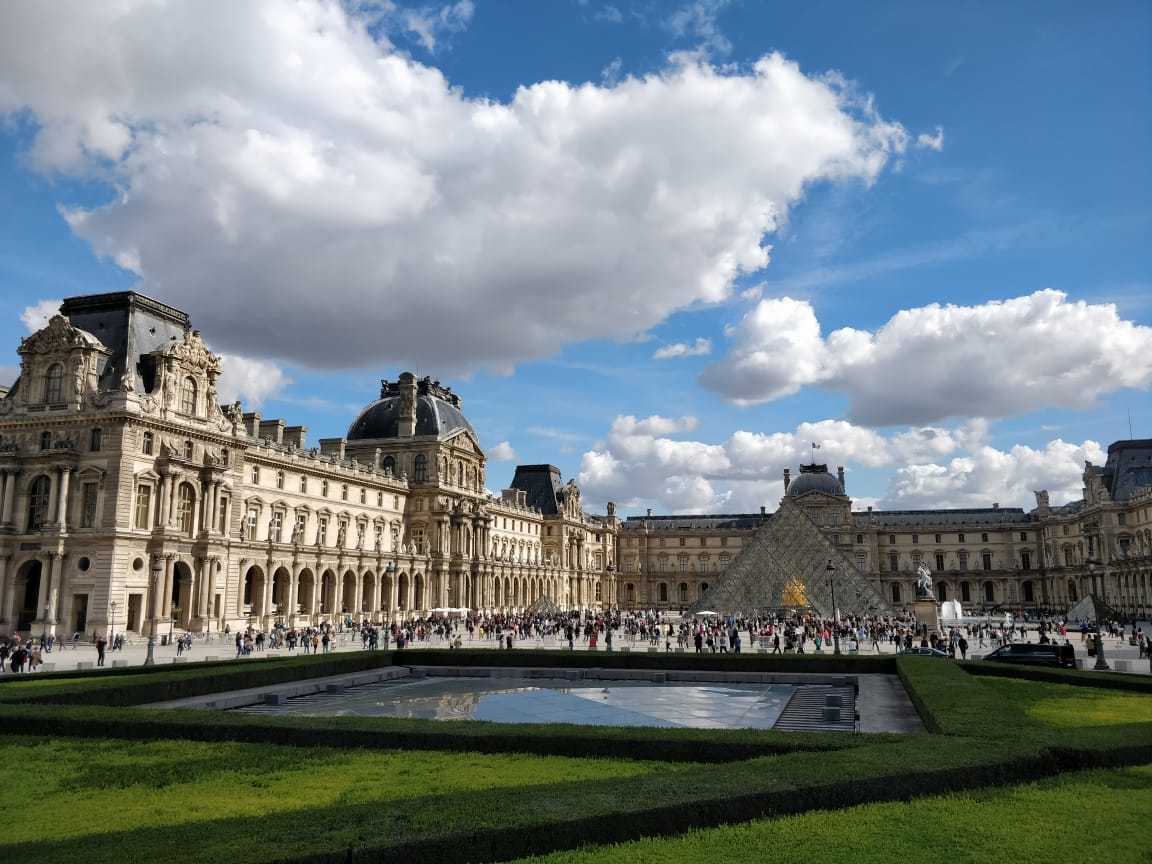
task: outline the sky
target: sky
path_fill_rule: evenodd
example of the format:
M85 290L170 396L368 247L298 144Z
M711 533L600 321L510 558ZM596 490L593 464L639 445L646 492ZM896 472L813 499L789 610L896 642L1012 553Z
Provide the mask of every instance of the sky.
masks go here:
M518 463L553 463L581 485L587 510L615 500L625 513L748 512L778 506L782 469L814 460L843 467L857 508L1034 506L1033 490L1049 489L1054 504L1079 498L1084 461L1102 462L1111 441L1152 436L1152 12L1147 2L763 3L750 0L405 3L398 0L121 0L115 3L10 1L0 5L0 347L0 384L18 375L18 340L43 324L65 296L134 289L185 309L225 364L221 396L309 429L310 440L342 434L388 379L407 369L453 386L489 455L488 488L503 489Z

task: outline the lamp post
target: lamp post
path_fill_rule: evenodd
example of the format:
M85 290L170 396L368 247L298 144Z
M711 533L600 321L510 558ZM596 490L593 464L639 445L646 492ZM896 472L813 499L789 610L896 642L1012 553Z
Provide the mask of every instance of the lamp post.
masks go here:
M113 641L116 610L118 603L115 601L111 601L110 606L110 615L109 628L108 641L111 645Z
M153 620L149 629L149 633L147 645L147 653L143 665L154 665L155 632L158 622L158 618ZM158 556L154 556L151 570L152 576L152 583L156 591L163 592L162 579L163 569ZM157 606L153 604L153 610Z
M1105 659L1104 654L1102 637L1100 631L1100 625L1099 616L1097 613L1095 632L1093 636L1093 645L1096 657L1094 671L1109 671L1110 668ZM1092 583L1092 588L1095 589L1095 574L1096 568L1099 562L1093 559L1087 559L1085 562L1091 575ZM1103 583L1103 576L1101 580Z
M841 654L840 648L839 625L838 609L836 604L834 582L835 567L829 558L825 571L828 579L833 607L833 632L834 654L837 655Z

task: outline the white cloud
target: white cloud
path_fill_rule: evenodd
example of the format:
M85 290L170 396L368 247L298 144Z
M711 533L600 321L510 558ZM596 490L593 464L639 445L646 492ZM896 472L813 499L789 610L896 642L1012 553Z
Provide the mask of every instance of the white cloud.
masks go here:
M1048 290L1008 300L969 306L935 304L899 312L875 332L843 328L823 337L811 304L786 298L761 301L734 330L735 343L729 355L703 372L700 381L739 405L761 403L792 394L809 384L845 392L850 398L849 419L874 426L932 422L951 417L1004 417L1047 407L1088 408L1102 395L1123 388L1152 387L1152 328L1121 319L1114 304L1071 303L1064 293Z
M732 44L722 31L718 23L718 15L730 4L731 0L692 0L677 9L663 21L665 27L677 38L699 40L699 51L705 55L725 55L732 52Z
M589 502L613 500L630 509L654 508L663 512L755 512L761 505L773 510L783 494L782 470L814 461L847 468L846 489L852 495L852 469L894 469L885 496L853 498L858 510L870 505L890 509L946 507L1032 506L1032 490L1050 489L1054 503L1076 498L1084 459L1101 462L1105 455L1097 443L1069 444L1057 439L1039 450L1020 445L1003 452L983 443L988 424L980 419L952 429L933 427L910 429L887 436L839 419L800 424L791 432L764 433L738 430L719 444L669 438L696 426L657 416L642 418L618 416L605 440L583 454L578 480Z
M1003 506L1022 506L1029 510L1033 505L1033 490L1049 489L1053 505L1080 498L1084 461L1103 463L1107 455L1098 443L1089 440L1077 445L1056 438L1040 450L1018 444L1005 452L989 446L978 447L969 454L946 462L904 466L897 470L882 504L887 508L986 507L998 502Z
M660 347L653 355L653 359L657 360L691 356L705 356L710 354L712 349L712 341L707 338L700 337L696 339L694 343L674 343Z
M292 382L275 362L230 354L221 354L221 375L217 385L218 399L221 404L228 404L238 400L254 407L280 394Z
M589 338L632 338L689 305L726 300L734 280L769 263L765 241L812 182L852 178L872 182L908 136L835 76L810 77L778 54L734 70L688 60L607 86L547 81L519 88L508 102L467 97L437 70L396 52L340 4L308 0L287 4L266 0L220 5L208 16L195 0L38 3L0 3L0 115L26 114L39 125L28 157L35 167L109 181L105 205L66 209L70 225L98 254L133 265L141 289L186 309L221 348L326 368L396 363L446 366L445 345L457 370L501 369Z
M942 127L937 125L934 133L920 133L916 139L915 146L920 149L929 149L938 152L942 151L944 144L944 131Z
M460 0L458 2L441 6L427 6L403 10L400 15L405 30L413 34L423 47L430 53L435 52L439 43L447 36L463 32L470 22L474 13L474 5L472 0Z
M610 4L606 4L596 11L593 16L593 20L605 23L620 23L624 21L624 16L619 8Z
M62 300L58 299L43 299L32 305L25 308L19 317L30 334L38 331L47 325L51 317L59 313Z
M487 451L487 456L489 460L497 462L510 462L518 459L518 455L510 443L506 440L498 443L492 447Z

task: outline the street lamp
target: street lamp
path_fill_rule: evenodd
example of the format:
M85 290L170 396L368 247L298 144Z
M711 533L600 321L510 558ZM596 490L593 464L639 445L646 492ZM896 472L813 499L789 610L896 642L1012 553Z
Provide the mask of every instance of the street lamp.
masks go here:
M109 628L108 641L111 645L113 641L116 609L118 604L113 600L110 604L111 616L110 614Z
M153 619L149 632L146 657L143 665L154 665L155 631L159 619ZM152 576L152 583L156 591L162 592L163 588L162 583L163 568L161 564L158 556L154 556L151 570ZM153 604L153 610L157 606Z
M1094 671L1108 671L1110 668L1104 657L1103 644L1100 628L1099 614L1097 614L1096 626L1093 638L1093 643L1096 659L1094 667ZM1098 562L1092 559L1086 559L1086 564L1092 577L1093 584L1092 586L1095 590L1095 572Z
M840 654L839 622L838 611L835 598L834 577L836 569L829 558L825 571L828 579L833 607L833 632L834 652L835 656Z

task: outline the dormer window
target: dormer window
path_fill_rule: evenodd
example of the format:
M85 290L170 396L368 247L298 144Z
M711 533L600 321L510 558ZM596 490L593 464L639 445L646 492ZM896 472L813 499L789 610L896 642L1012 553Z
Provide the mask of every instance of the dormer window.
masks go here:
M49 368L45 379L44 396L44 402L50 404L59 403L63 401L63 393L62 395L64 369L62 363L54 363Z
M195 415L197 404L197 387L195 379L189 376L184 379L181 389L181 413L188 415Z

